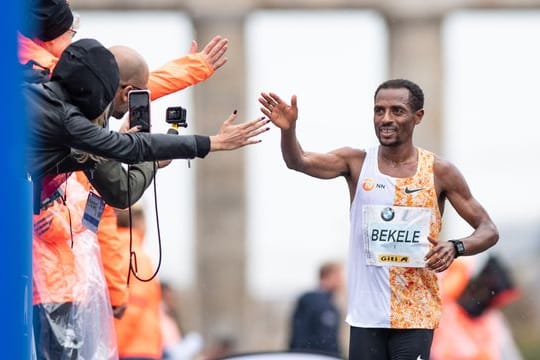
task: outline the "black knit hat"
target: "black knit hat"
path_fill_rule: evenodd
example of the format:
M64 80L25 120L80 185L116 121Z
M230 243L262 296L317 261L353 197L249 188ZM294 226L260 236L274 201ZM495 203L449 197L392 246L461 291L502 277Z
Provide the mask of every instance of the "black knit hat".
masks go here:
M101 114L114 97L118 87L119 81L119 69L113 54L95 39L82 39L73 43L64 50L52 74L51 80L59 83L68 94L70 103L78 107L81 112L89 119L92 120Z
M74 18L71 10L66 0L29 0L28 15L26 19L27 23L21 32L26 36L30 38L37 38L45 42L55 39L69 30L73 23Z

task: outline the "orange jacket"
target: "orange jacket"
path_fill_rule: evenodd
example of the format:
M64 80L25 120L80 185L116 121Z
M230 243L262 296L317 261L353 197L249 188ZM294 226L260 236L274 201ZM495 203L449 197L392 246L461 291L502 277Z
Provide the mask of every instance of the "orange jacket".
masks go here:
M120 357L139 357L161 359L162 351L162 339L160 323L160 314L161 292L159 281L155 278L148 282L142 282L132 275L130 279L128 305L123 317L119 319L115 319L115 323L117 335L118 351ZM145 252L142 246L143 236L134 229L132 233L133 249L136 253L138 276L144 280L154 274L155 268L149 256ZM118 233L120 238L124 243L129 243L129 228L119 228Z
M127 278L129 266L129 243L125 243L118 235L117 228L117 217L113 208L105 204L104 211L99 224L97 236L100 246L104 272L109 292L110 300L112 306L119 306L128 302Z
M151 72L149 76L148 87L151 92L151 96L152 100L165 96L196 84L207 79L214 74L214 70L208 62L203 57L200 53L193 53L168 62L158 69ZM58 59L53 55L30 39L29 39L18 33L19 51L18 49L19 63L24 64L30 60L34 60L42 66L47 68L52 72L57 63Z
M58 60L59 59L35 42L19 33L18 36L18 55L20 64L25 64L29 61L32 60L36 62L42 66L48 69L52 72Z
M34 227L32 249L33 279L33 304L48 303L60 303L76 301L80 301L83 294L76 292L74 286L85 281L85 273L77 270L77 264L71 247L72 241L77 241L77 236L86 230L81 221L86 201L86 190L71 176L62 187L67 191L66 205L56 200L51 207L41 211L39 215L34 215L33 219Z
M77 172L62 187L68 186L66 190L68 207L57 201L49 208L34 216L33 266L34 270L34 304L49 302L65 302L77 300L73 295L72 288L78 282L85 281L82 277L85 272L77 271L73 252L71 248L71 236L74 242L80 234L88 231L81 222L90 186L84 172ZM109 293L111 305L117 306L127 303L128 295L126 282L129 263L129 243L123 243L117 235L116 214L110 206L105 207L98 229L97 239L102 259L105 255L109 261L103 261L103 270ZM84 236L96 237L93 233L88 233Z
M129 243L125 243L118 235L117 228L117 217L113 208L109 205L105 205L98 227L97 238L99 244L104 273L109 293L110 301L112 306L119 306L127 303L128 299L127 278L129 263ZM91 190L91 185L83 172L76 172L77 179L84 187L87 192Z
M150 72L149 80L147 85L151 92L151 98L154 100L166 95L173 93L198 83L207 79L214 74L214 70L206 60L202 56L200 52L194 54L190 54L168 62L158 69Z

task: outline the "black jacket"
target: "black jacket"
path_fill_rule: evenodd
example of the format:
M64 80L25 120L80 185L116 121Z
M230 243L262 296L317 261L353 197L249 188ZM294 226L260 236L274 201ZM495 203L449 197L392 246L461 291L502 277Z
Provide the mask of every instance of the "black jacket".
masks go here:
M292 318L289 350L293 351L314 352L340 357L339 336L340 314L332 299L332 294L329 292L318 290L305 293L298 300Z
M41 180L44 175L79 170L82 165L71 162L72 165L65 165L67 160L72 156L72 148L129 164L155 160L202 157L206 156L210 149L210 140L208 136L187 135L181 136L175 135L142 133L128 134L123 134L98 127L90 122L76 107L67 102L68 98L64 90L55 81L41 84L23 84L23 96L26 102L29 121L29 136L27 170L34 183L34 197L39 203L39 195L41 191Z
M146 161L186 158L203 157L210 151L210 141L208 136L187 135L181 136L176 135L143 133L123 134L98 127L90 122L76 107L66 102L62 88L53 82L41 84L25 84L23 88L23 94L27 104L30 131L28 172L32 175L58 173L56 166L71 155L71 148L130 164Z

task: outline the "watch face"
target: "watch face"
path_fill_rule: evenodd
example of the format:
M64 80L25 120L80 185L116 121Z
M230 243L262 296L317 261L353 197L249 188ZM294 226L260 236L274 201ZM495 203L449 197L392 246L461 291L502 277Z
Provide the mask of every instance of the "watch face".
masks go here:
M464 255L465 251L465 248L461 240L449 240L454 246L454 248L456 252L456 257L463 255Z
M460 240L458 243L457 241L457 249L459 254L463 254L465 251L465 249L463 244Z
M457 256L462 255L465 253L465 249L463 244L462 241L457 240L453 240L455 241L452 241L456 250Z

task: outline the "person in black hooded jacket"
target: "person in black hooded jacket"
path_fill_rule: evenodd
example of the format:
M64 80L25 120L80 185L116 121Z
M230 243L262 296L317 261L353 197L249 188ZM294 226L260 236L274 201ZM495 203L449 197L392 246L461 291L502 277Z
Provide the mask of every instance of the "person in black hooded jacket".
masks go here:
M27 170L34 183L34 198L38 203L41 190L41 183L44 176L83 169L91 165L93 161L73 162L73 150L130 164L146 161L173 159L189 159L197 157L204 157L211 151L232 150L261 141L253 138L269 129L263 126L269 122L263 118L240 124L232 124L237 117L236 111L225 121L216 135L212 136L135 133L123 134L105 129L90 121L102 118L102 124L108 116L107 111L119 84L119 73L117 64L112 53L94 39L82 39L71 44L62 54L53 72L50 82L23 85L23 96L26 101L29 117L29 146Z

